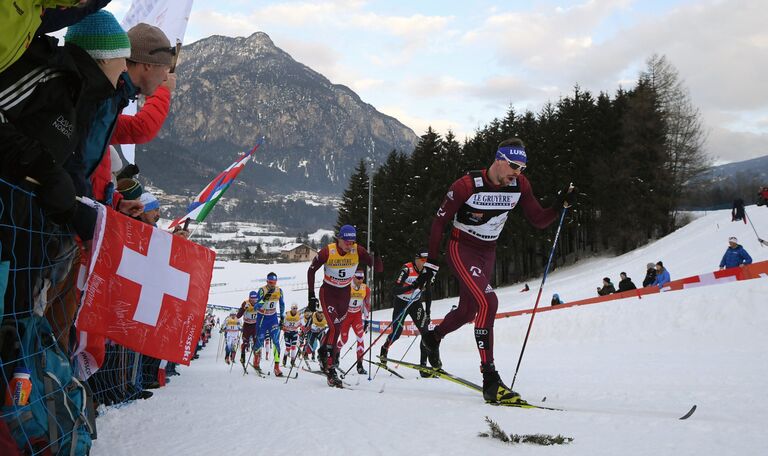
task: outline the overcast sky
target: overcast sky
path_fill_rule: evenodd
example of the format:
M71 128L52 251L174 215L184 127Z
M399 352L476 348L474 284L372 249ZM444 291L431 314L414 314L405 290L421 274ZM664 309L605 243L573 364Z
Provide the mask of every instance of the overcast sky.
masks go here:
M211 35L247 36L259 30L268 34L277 46L336 83L347 85L380 111L392 115L421 135L429 125L444 134L450 128L460 139L497 117L503 117L509 107L538 112L544 103L571 93L576 84L597 94L600 90L613 94L619 86L631 87L651 54L663 54L677 68L695 106L700 109L707 136L706 150L718 163L742 160L768 154L768 91L763 85L768 73L768 0L666 0L524 1L358 1L354 0L316 1L195 0L185 41L189 43ZM114 0L109 8L121 20L131 0Z

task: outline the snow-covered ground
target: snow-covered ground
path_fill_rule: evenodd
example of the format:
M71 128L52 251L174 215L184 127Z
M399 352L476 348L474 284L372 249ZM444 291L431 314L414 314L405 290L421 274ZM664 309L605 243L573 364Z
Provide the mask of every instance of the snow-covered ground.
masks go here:
M478 394L444 380L420 379L415 371L400 367L405 381L381 371L370 383L366 376L349 375L352 391L327 388L323 377L301 371L297 379L258 378L216 361L217 335L197 360L150 400L104 411L98 420L99 436L93 447L93 455L148 454L246 454L463 455L467 454L658 455L766 455L765 430L768 425L768 353L767 280L757 279L558 310L538 314L514 388L529 400L568 409L560 412L486 406ZM567 301L593 296L603 276L615 278L624 270L638 283L642 280L646 263L662 259L675 278L716 270L730 235L735 235L757 262L768 259L768 249L759 246L749 224L731 223L729 211L710 212L666 238L620 257L590 259L550 273L544 291L545 301L556 291ZM213 282L226 284L211 288L211 303L236 306L247 296L247 291L262 284L267 272L277 272L290 302L304 303L307 264L256 265L222 261L215 270ZM441 349L445 369L479 383L481 379L471 326L466 326L444 339ZM530 316L497 320L495 330L496 363L502 377L510 383ZM571 444L550 449L525 444L513 447L476 436L487 429L483 417L492 417L506 432L562 434L576 439ZM501 311L532 307L540 279L528 281L532 292L519 293L522 283L498 290ZM761 235L768 233L768 211L752 206L747 209ZM413 340L405 337L393 346L390 355L399 357ZM435 302L433 316L441 316L457 299ZM676 420L694 403L699 408L689 421ZM416 345L405 360L419 361ZM345 368L353 362L348 356L341 364ZM389 319L389 311L378 317Z

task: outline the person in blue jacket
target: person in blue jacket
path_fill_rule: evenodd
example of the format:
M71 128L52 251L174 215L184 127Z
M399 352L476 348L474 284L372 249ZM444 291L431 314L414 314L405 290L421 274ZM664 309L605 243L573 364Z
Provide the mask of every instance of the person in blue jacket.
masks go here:
M662 261L658 261L655 267L657 272L655 281L654 281L653 285L658 287L660 290L666 284L671 281L670 275L668 271L664 266Z
M724 254L720 263L720 270L739 266L743 267L752 263L752 258L741 245L739 245L736 237L729 237L729 246Z

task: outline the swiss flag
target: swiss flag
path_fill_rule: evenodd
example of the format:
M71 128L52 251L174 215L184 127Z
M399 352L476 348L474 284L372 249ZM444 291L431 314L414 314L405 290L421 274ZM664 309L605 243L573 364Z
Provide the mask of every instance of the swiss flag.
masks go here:
M130 349L154 357L188 365L201 332L212 275L215 253L209 249L100 206L89 273L76 325L79 330L106 337Z

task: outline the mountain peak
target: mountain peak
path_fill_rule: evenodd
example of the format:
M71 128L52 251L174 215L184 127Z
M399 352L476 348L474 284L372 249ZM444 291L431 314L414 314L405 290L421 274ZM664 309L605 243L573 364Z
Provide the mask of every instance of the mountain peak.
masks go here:
M186 177L164 188L161 179L148 176L158 186L171 193L197 192L211 178L210 173L227 167L241 151L250 150L261 135L266 135L267 142L255 158L256 162L240 180L246 198L257 194L308 191L336 194L343 190L361 158L370 158L381 164L392 149L410 154L419 139L412 130L395 119L378 111L347 87L330 83L327 78L297 61L277 46L265 32L256 32L247 37L211 36L184 47L177 70L179 82L173 96L173 107L159 136L161 140L149 144L146 149L175 158L174 167L183 165L194 169L178 170ZM158 170L166 165L157 163Z

